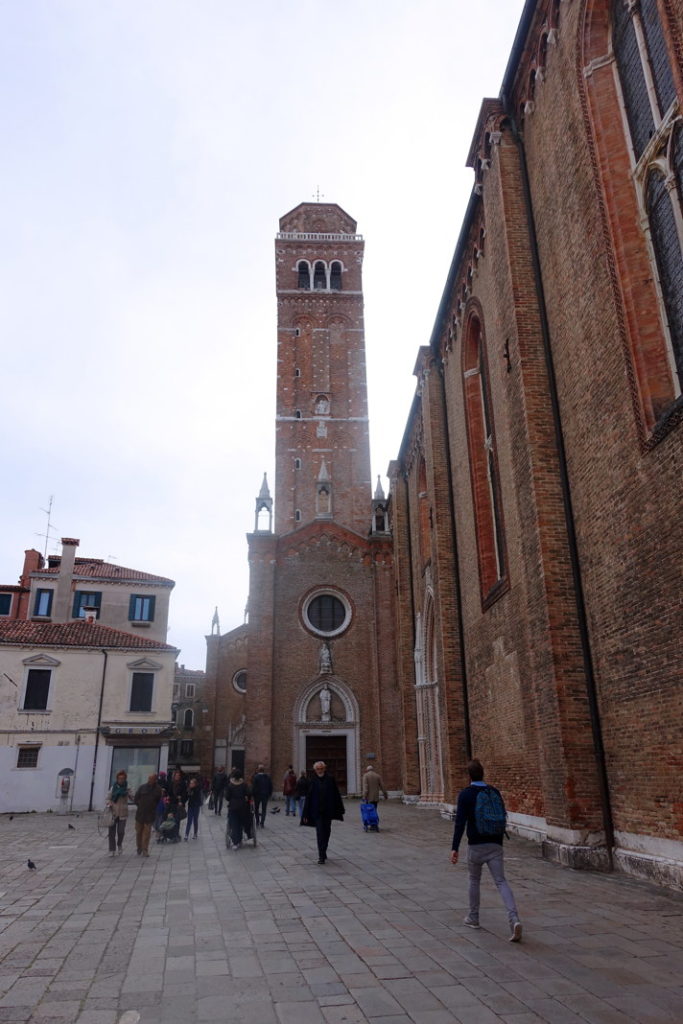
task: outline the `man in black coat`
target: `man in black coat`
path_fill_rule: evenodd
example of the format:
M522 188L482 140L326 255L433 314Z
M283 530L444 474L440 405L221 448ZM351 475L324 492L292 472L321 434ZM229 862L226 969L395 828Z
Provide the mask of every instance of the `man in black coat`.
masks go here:
M271 778L266 772L263 764L259 764L257 770L252 779L252 793L254 804L256 823L262 828L264 828L268 802L273 791L273 784Z
M327 849L331 831L331 820L343 821L345 810L336 782L333 777L327 774L325 762L319 761L314 764L314 772L304 804L300 824L316 828L317 841L319 857L318 864L325 864L327 857Z
M219 766L218 771L214 774L212 782L212 794L214 810L215 814L221 816L222 810L223 802L228 781L228 777L223 766Z

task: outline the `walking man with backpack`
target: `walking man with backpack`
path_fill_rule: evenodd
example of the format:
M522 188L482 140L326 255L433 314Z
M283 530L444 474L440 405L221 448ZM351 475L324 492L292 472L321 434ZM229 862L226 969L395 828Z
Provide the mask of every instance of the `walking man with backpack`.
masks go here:
M467 768L471 782L458 796L450 862L457 865L459 844L466 830L468 840L469 912L463 923L470 927L479 928L480 883L483 864L487 865L507 910L510 927L510 942L520 942L522 935L522 928L513 894L505 878L502 846L506 825L506 812L502 796L496 788L484 782L484 770L480 760L474 759L468 763Z

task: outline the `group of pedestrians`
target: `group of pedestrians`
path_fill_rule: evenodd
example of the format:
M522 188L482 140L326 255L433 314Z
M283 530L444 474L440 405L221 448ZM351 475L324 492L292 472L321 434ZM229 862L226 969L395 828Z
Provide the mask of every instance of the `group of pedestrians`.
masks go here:
M484 781L484 770L480 760L472 759L467 766L470 782L458 795L450 859L453 866L459 862L459 846L465 834L468 840L469 910L463 924L476 929L480 928L480 891L482 868L486 865L499 892L508 915L511 942L521 942L522 927L514 896L504 874L503 841L506 823L505 805L499 790ZM185 840L193 832L197 838L199 815L203 800L202 786L196 777L186 781L181 770L175 769L170 781L154 773L132 795L125 771L119 771L108 794L107 805L113 815L108 831L109 852L112 857L122 853L129 803L136 804L135 829L138 856L148 857L152 825L164 830L165 823L173 821L177 839L182 808L186 819ZM345 810L337 784L323 761L316 761L310 780L303 770L298 778L291 764L284 775L283 786L287 816L299 816L300 825L315 828L319 865L326 864L332 821L343 821ZM211 790L215 814L220 815L225 800L228 812L228 832L233 850L239 848L244 838L251 839L253 827L264 827L268 803L273 791L272 780L261 763L248 785L238 768L233 768L229 777L221 766L213 777ZM362 793L364 801L377 805L380 794L388 796L382 779L370 764L364 775Z
M150 774L146 783L141 784L134 793L130 790L126 770L119 771L108 794L106 805L111 814L111 822L108 829L108 841L110 856L121 854L130 804L136 804L135 817L136 846L138 856L148 857L152 830L157 831L159 840L168 841L180 841L180 830L182 821L186 821L185 840L189 840L191 832L197 838L203 795L201 782L195 777L188 779L178 766L169 778L164 772Z

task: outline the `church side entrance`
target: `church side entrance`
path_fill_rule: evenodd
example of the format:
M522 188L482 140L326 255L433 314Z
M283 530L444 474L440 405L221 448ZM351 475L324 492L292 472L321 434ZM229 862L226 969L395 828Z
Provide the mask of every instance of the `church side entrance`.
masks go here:
M306 765L310 770L316 761L324 761L330 774L334 777L342 794L347 793L347 739L345 735L338 736L330 735L307 735L306 740Z

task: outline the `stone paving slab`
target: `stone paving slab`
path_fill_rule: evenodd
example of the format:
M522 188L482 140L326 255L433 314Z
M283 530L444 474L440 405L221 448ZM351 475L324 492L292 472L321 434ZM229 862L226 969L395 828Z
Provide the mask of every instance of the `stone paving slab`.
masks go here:
M490 878L484 878L480 931L465 928L467 867L448 863L452 825L436 812L390 803L381 805L382 829L378 834L362 832L356 804L350 800L346 823L333 825L328 864L318 867L314 833L282 814L269 815L257 845L228 853L224 838L225 818L202 812L199 840L175 845L153 844L149 860L136 857L131 826L120 857L109 858L93 814L0 816L3 859L0 880L0 1021L55 1024L431 1024L683 1024L683 896L620 876L572 872L542 860L537 846L516 839L506 845L507 874L524 920L524 941L510 945L505 914ZM39 866L34 873L26 868L28 856Z

